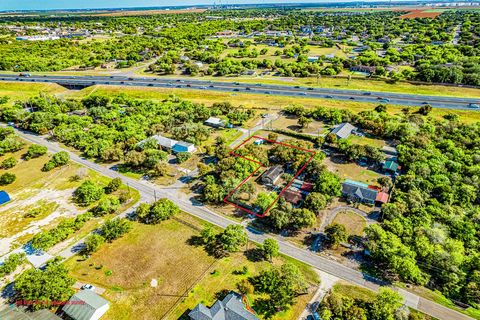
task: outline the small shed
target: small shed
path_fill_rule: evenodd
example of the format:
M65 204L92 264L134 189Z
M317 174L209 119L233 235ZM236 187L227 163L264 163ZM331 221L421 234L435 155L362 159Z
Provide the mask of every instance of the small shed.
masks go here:
M11 199L9 195L6 191L0 191L0 205L7 203L7 202L11 201Z
M74 294L63 308L63 310L68 316L74 320L98 320L108 311L109 307L109 302L94 292L90 290L81 290Z
M400 169L400 167L397 162L392 160L387 160L383 165L383 170L388 172L395 173Z

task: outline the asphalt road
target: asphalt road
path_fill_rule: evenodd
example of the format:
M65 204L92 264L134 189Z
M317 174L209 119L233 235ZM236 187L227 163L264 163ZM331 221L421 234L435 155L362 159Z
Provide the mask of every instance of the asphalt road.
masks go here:
M10 74L0 74L0 81L17 81L57 83L63 85L75 85L82 86L99 85L136 86L166 88L176 88L230 92L234 93L239 92L255 94L326 99L348 100L364 102L390 104L406 106L420 106L428 104L436 108L479 110L480 99L419 95L384 92L373 92L357 90L338 89L316 88L296 86L288 86L265 84L252 84L235 82L209 81L184 78L178 79L168 78L107 76L88 76L32 75L28 77L22 77ZM478 107L471 107L472 103Z
M177 190L166 187L160 187L146 181L128 178L106 167L83 158L70 151L63 148L57 144L47 141L44 137L17 130L18 134L27 141L45 146L52 152L66 151L70 154L71 160L110 178L120 177L124 183L140 192L142 201L153 201L155 197L165 197L175 202L182 210L210 223L225 228L229 225L238 223L214 212ZM294 245L278 236L269 235L247 227L246 231L250 240L261 243L267 238L274 238L278 241L281 253L296 259L339 278L376 291L381 287L379 281L358 271ZM394 288L404 297L406 305L442 320L462 320L471 318L453 310L399 288ZM70 248L70 252L63 255L71 256L75 253Z

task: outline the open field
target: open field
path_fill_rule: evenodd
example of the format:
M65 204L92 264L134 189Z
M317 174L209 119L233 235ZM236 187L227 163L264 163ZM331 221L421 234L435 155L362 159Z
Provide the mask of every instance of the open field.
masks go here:
M23 100L41 94L39 93L55 94L59 94L64 92L68 92L68 89L56 84L44 83L30 83L11 82L7 83L0 83L0 96L6 96L10 97L9 103L13 103L17 100Z
M399 17L402 19L406 19L425 18L435 18L444 12L443 10L423 10L419 9L421 10L415 10L411 11L408 13L401 16Z
M270 265L266 262L251 262L242 253L234 254L225 259L217 260L206 254L203 248L189 244L189 240L194 236L198 236L199 230L205 225L197 219L185 213L180 213L178 218L165 221L157 225L147 225L134 223L134 227L128 234L112 243L103 245L100 250L86 260L74 257L67 261L67 267L71 269L71 275L81 281L91 283L106 290L104 296L113 303L103 319L130 319L134 317L140 319L176 319L200 302L211 305L216 298L216 294L224 290L234 289L237 282L242 279L256 274ZM297 304L290 311L279 315L278 319L292 319L299 315L310 295L299 297ZM317 282L316 274L307 267L300 264L311 284ZM240 270L247 265L248 275L234 275L233 271ZM153 278L159 282L157 287L150 287ZM287 258L278 258L274 263L280 263Z
M343 161L340 157L334 155L325 158L323 162L327 167L331 171L337 174L342 180L349 179L369 184L370 185L378 185L377 179L383 175L376 172L361 166L356 163Z
M347 211L338 213L333 222L334 223L341 224L345 226L349 235L356 235L361 236L363 235L363 231L366 226L365 219L357 214L351 211Z
M84 212L89 208L81 208L74 204L72 200L73 191L87 178L105 185L109 182L109 179L72 162L65 166L44 173L41 169L48 160L48 155L26 161L20 158L26 152L27 145L23 150L0 157L0 162L7 158L12 156L17 159L18 163L15 167L7 170L0 170L0 174L7 172L15 174L17 178L15 182L9 185L3 186L0 189L8 192L12 200L0 207L0 255L6 254L14 247L27 242L38 231L54 228L62 219L73 217ZM93 221L86 224L77 234L83 233L94 228L97 223ZM130 190L134 200L120 209L124 210L138 200L139 196L138 191ZM78 175L80 180L71 178ZM120 190L126 190L126 186L122 186Z
M206 9L180 9L178 10L128 10L114 11L102 13L84 14L82 15L88 16L88 15L100 17L103 16L110 16L108 17L117 16L144 16L149 15L168 14L172 14L195 13L202 13L206 11Z

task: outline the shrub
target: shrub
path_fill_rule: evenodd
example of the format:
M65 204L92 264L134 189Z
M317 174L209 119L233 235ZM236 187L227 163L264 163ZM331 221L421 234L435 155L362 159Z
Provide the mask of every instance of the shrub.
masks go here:
M7 185L13 183L16 179L16 178L15 174L9 173L8 172L1 175L0 176L0 185Z
M67 164L70 159L70 158L69 154L65 151L61 151L53 155L51 159L45 164L42 170L45 171L49 171L57 167L59 167Z
M2 163L0 165L1 168L4 169L8 169L12 168L17 164L17 160L13 157L9 157L2 161Z
M83 206L87 206L100 199L104 193L104 189L100 186L89 180L87 180L80 185L74 192L74 198L75 202Z
M40 145L32 144L34 145L30 145L25 155L24 154L24 159L28 161L28 160L39 157L46 154L48 150L46 147Z
M122 183L121 179L119 178L113 178L105 188L105 193L108 194L112 193L118 190L120 187Z

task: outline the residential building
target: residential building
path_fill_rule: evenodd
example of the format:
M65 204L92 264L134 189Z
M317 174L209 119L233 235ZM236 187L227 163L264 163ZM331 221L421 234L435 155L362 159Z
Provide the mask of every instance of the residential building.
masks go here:
M148 140L152 139L156 140L157 144L161 147L168 149L172 149L174 146L174 145L178 143L178 141L168 138L164 137L160 135L155 135L142 141L138 144L141 146Z
M384 162L382 167L383 171L395 174L396 173L400 170L400 166L399 165L396 161L392 160L388 160Z
M0 319L3 320L61 320L61 318L53 313L45 309L39 310L34 312L26 311L27 307L11 305L1 310L0 311Z
M173 152L178 153L183 152L192 153L196 151L195 145L191 143L180 141L175 144L172 149Z
M287 202L289 202L294 205L298 205L303 199L302 194L297 188L293 188L291 187L289 188L283 192L282 196L284 197Z
M370 66L356 65L358 66L352 66L350 69L351 71L364 73L370 75L375 73L376 71L376 67Z
M249 307L244 305L242 298L240 294L234 292L230 292L223 300L218 300L209 308L200 303L196 306L194 308L188 315L192 320L258 320L258 317L253 313L249 311Z
M217 128L226 126L225 125L225 121L219 118L215 117L209 117L204 123L205 125Z
M80 290L71 297L66 305L62 309L64 313L74 320L98 320L106 313L109 308L109 302L94 292L90 290Z
M6 191L0 191L0 205L4 204L10 201L11 199L9 195Z
M398 154L397 149L394 147L387 146L383 146L382 149L382 150L387 156L396 157Z
M313 63L318 61L319 59L319 57L317 56L309 56L308 58L308 62Z
M370 187L366 184L350 180L346 180L346 181L342 183L342 195L346 198L351 201L364 203L373 205L377 199L378 190L374 189Z
M268 184L274 185L283 174L284 172L282 166L278 165L271 167L263 173L263 174L261 179L263 183Z
M336 135L337 139L346 139L351 135L353 131L357 130L357 128L351 124L349 123L342 123L333 129L331 132L332 133Z

